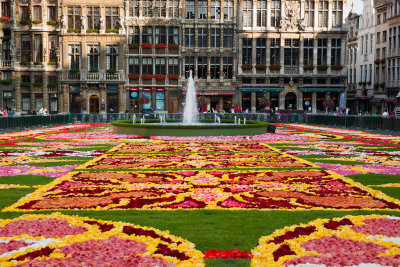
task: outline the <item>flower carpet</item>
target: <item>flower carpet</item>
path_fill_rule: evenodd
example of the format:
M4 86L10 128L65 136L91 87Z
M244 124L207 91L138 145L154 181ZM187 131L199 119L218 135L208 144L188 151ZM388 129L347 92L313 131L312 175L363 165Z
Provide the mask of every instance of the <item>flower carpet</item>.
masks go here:
M310 263L319 266L400 265L400 140L398 136L390 136L358 131L297 124L279 124L276 133L253 136L213 137L154 137L145 140L138 136L112 134L109 124L77 124L11 133L0 134L0 266L98 266L104 263L117 266L260 266L305 266Z

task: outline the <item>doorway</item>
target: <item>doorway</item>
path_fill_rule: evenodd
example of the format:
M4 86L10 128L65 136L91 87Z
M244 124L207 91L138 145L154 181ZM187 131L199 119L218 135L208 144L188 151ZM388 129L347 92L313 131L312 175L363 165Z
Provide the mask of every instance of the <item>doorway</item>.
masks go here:
M90 97L90 114L98 114L99 112L99 97L97 95L93 95L91 96Z
M285 109L288 110L297 110L297 97L295 93L290 92L290 93L287 94L285 98Z

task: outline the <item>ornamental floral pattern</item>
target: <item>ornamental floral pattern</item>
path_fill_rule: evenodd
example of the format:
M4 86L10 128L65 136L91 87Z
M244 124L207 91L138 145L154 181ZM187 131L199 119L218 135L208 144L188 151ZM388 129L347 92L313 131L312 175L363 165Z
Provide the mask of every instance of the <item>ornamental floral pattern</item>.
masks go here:
M0 266L100 266L104 264L118 266L204 266L203 254L195 249L193 244L181 238L170 235L168 231L162 231L152 228L125 223L99 220L83 217L62 215L57 212L50 215L24 215L15 219L0 220Z

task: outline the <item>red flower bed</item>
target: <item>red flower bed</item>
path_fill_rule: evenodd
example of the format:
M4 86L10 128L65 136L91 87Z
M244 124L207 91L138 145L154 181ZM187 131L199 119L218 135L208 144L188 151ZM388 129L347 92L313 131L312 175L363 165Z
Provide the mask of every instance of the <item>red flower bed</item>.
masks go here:
M10 19L10 17L2 16L4 17L0 17L0 21L9 21Z
M155 45L155 48L158 49L166 48L167 46L167 45L163 43L159 43Z
M179 79L179 75L175 74L169 74L168 77L169 80L178 80Z
M141 78L144 80L151 80L153 77L153 75L149 74L145 74L141 75Z
M250 259L254 256L249 252L248 252L237 250L236 247L233 251L231 250L222 250L212 249L203 252L204 256L205 259L222 258L231 258L235 259L246 258Z
M129 79L132 80L136 80L141 76L138 74L128 74Z
M141 46L138 44L129 44L129 48L134 49L134 48L138 48Z
M161 74L155 74L154 77L156 80L165 80L166 78L166 76Z
M175 50L179 49L179 45L173 44L169 44L168 47L168 49Z
M151 49L153 45L149 43L144 43L140 45L142 46L141 47L145 49Z

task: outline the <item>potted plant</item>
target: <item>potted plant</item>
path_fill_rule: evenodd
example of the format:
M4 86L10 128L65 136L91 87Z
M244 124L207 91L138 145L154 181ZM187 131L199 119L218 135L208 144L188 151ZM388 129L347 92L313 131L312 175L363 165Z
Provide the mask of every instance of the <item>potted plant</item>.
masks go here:
M82 98L84 97L78 96L80 97L75 98L76 103L77 103L83 107L86 103L86 99Z
M264 64L257 64L256 67L257 71L258 70L264 71L266 69L266 65Z
M378 85L382 88L386 87L385 86L385 82L383 82Z
M166 76L161 74L155 74L154 77L156 80L165 80L166 78Z
M379 87L379 83L374 83L373 87L376 89L380 88Z
M91 73L97 73L98 71L98 69L92 68L88 71Z
M47 86L49 88L53 88L58 86L58 83L56 82L49 82Z
M321 65L317 66L317 69L320 71L325 71L329 68L328 67L327 65Z
M48 65L57 65L57 62L55 61L52 61L48 62Z
M333 109L335 105L336 104L332 101L334 100L328 99L327 99L323 101L323 107L327 110Z
M47 25L56 25L57 23L57 21L55 20L49 20L48 22L47 20Z
M373 82L369 81L368 80L367 85L371 85L372 83Z
M31 64L27 61L22 61L21 60L20 65L24 66L28 66Z
M248 71L246 70L252 70L252 64L242 64L242 70Z
M179 75L175 74L169 74L168 77L169 80L178 80L179 79Z
M178 50L179 49L179 45L173 44L168 44L168 49L173 50Z
M142 46L141 47L144 49L151 49L153 45L149 43L144 43L140 45Z
M86 33L99 33L99 29L88 29L87 28Z
M148 104L150 102L150 98L146 96L143 96L139 98L139 103L143 105L146 104Z
M1 79L1 84L6 85L10 85L12 82L12 80L10 79L3 79L2 81Z
M32 24L42 24L42 21L40 20L34 20L33 19Z
M128 44L129 48L132 49L138 49L140 46L140 44L134 43L130 44Z
M81 29L67 29L67 32L70 33L80 33L81 31Z
M361 82L358 82L358 85L361 85L359 86L363 85L363 82L359 81Z
M381 60L379 59L375 59L374 62L376 64L380 64L381 62Z
M7 36L3 36L0 38L4 41L7 41L11 39L11 36L5 35Z
M75 68L73 68L69 70L69 73L79 73L79 69Z
M281 65L279 64L273 64L271 65L270 66L270 70L280 70L281 69Z
M260 99L259 102L260 106L265 107L263 108L269 107L271 103L270 100L264 97Z
M140 75L138 74L128 74L128 78L131 80L135 80L139 79Z
M117 33L120 31L117 29L106 29L105 32L108 33Z
M338 71L343 69L345 67L341 65L334 65L330 67L333 69L331 70L337 70Z
M153 75L149 74L142 74L141 76L142 80L151 80L153 77Z
M29 20L21 20L20 23L22 25L28 25L29 24Z
M20 86L21 84L21 87L30 87L30 82L21 82Z
M42 61L38 61L34 62L34 65L42 65L43 64Z
M314 69L314 65L310 64L308 65L304 65L303 68L305 70L313 70Z
M108 69L106 72L110 74L115 74L116 72L116 70L114 69Z
M6 22L10 20L10 17L5 16L1 16L3 17L0 17L0 22L1 22L5 21Z
M43 82L34 82L33 85L35 87L42 87L43 86Z
M162 49L167 47L167 45L163 43L159 43L155 45L155 48L158 49Z
M380 63L383 64L385 63L386 59L384 58L380 60Z

